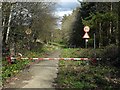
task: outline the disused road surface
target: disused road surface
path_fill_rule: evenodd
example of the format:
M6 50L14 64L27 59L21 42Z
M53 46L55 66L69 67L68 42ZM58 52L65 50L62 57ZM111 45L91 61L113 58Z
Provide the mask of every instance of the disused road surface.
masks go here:
M56 60L43 60L45 61L40 61L40 62L35 64L28 69L28 71L26 70L25 72L28 74L24 74L23 78L25 79L21 80L19 79L15 81L10 83L8 86L10 88L52 88L54 89L54 87L53 87L55 78L57 78L58 68L58 62L60 61ZM61 51L57 50L54 52L49 56L47 57L50 58L58 58L60 54L60 52Z
M36 64L32 67L30 71L33 75L32 79L28 81L30 82L22 88L53 88L53 83L55 78L57 78L58 68L58 60L45 60L47 61L43 61L37 64ZM59 52L57 51L53 53L50 57L51 58L55 57L59 57Z

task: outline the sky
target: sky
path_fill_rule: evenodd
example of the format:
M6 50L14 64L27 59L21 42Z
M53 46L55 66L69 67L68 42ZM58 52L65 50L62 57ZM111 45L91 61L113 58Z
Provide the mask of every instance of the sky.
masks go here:
M74 9L79 6L80 6L79 2L76 0L58 0L60 1L56 4L56 8L55 15L57 17L59 17L59 19L57 23L58 25L57 24L58 28L60 28L61 24L62 17L66 14L67 15L71 14Z
M57 4L56 6L56 10L55 14L59 16L64 16L64 14L68 14L67 15L72 13L72 10L76 8L78 6L80 6L79 2L76 0L60 0Z

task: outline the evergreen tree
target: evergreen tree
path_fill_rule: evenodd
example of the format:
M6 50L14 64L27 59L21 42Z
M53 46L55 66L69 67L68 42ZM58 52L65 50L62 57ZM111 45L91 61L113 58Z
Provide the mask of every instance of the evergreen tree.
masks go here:
M72 30L70 35L69 44L70 45L77 47L84 47L84 39L82 38L84 34L83 27L82 19L81 14L81 12L79 8L78 8L74 11L76 12L75 21L72 26L72 29L70 30Z

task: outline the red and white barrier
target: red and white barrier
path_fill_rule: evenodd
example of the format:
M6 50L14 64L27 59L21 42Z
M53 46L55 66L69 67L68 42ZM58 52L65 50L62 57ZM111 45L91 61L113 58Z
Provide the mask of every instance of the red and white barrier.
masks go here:
M87 61L92 60L96 60L94 59L99 60L101 59L99 58L22 58L20 59L24 59L37 60L76 60L74 61L82 60ZM11 59L16 59L18 58L11 57Z
M25 60L25 59L32 60L33 60L30 64L26 66L26 67L35 63L40 62L38 61L43 61L46 60L44 61L49 60L60 60L73 61L81 61L79 60L84 61L93 61L91 62L96 63L98 61L96 60L101 60L101 58L19 58L20 61L20 59ZM9 57L10 61L15 60L13 59L19 59L17 58L13 57ZM10 62L10 64L11 64L11 63Z

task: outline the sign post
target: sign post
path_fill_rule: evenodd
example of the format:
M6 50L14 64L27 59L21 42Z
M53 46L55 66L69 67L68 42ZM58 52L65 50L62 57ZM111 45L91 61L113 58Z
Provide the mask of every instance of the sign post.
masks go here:
M85 37L85 48L87 48L88 39L90 38L88 34L89 30L90 30L89 26L85 26L84 29L85 33L83 37L84 39Z
M94 50L96 47L96 41L95 36L96 38L95 32L94 35Z
M95 51L96 47L96 35L94 31L94 57L96 60L96 49Z
M32 31L29 27L25 32L28 36L28 48L27 46L28 50L30 50L30 35L32 32Z
M87 48L88 39L85 39L85 43L86 43L85 47Z

